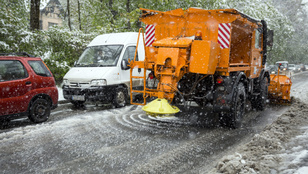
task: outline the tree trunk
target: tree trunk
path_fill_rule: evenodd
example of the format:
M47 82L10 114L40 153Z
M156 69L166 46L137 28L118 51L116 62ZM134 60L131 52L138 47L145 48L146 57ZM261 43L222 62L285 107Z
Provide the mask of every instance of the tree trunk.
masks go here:
M130 13L130 0L127 0L126 7L127 13ZM132 29L131 28L130 20L128 18L127 27L128 29Z
M41 29L40 28L40 19L39 21L40 13L40 0L31 0L30 18L30 28L32 31L37 30Z
M82 30L81 24L81 20L80 7L80 2L81 1L77 0L78 6L78 17L79 25L79 29Z
M70 13L70 7L69 0L67 0L67 5L68 19L68 25L70 30L71 30L71 26Z
M115 17L117 14L118 13L114 10L113 9L113 0L109 0L109 2L108 6L111 12L112 16L111 20L110 18L110 23L113 24L114 24Z

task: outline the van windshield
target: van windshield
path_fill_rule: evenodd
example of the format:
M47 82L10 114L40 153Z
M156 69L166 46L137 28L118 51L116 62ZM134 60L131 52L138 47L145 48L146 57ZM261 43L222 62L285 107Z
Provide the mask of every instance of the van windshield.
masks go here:
M123 48L123 45L99 45L101 46L97 46L87 47L80 57L76 65L74 66L81 67L87 67L112 66L116 66L117 63L121 52Z

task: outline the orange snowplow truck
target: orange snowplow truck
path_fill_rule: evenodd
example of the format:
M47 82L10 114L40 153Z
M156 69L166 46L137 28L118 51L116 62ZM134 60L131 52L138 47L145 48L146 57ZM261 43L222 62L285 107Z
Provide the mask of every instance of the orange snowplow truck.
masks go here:
M159 81L155 88L149 88L146 82L147 79L145 70L143 76L131 76L131 80L135 78L144 78L144 87L141 91L131 88L131 104L137 104L144 105L143 110L150 114L158 115L175 113L180 110L174 105L178 105L193 101L201 107L208 107L213 111L219 114L224 123L231 127L239 127L241 118L244 114L246 100L250 100L252 107L262 111L265 106L268 94L268 86L270 81L269 74L264 68L267 55L267 45L271 45L273 31L268 32L267 25L264 20L259 21L248 16L234 9L207 10L195 8L190 8L186 10L178 9L164 12L146 9L141 9L142 13L140 20L146 24L145 39L144 43L146 56L144 61L136 61L136 58L130 61L131 73L135 69L142 68L151 71L150 75ZM134 93L142 94L143 98L143 102L139 103L134 103L133 98ZM147 104L146 102L148 97L157 97L157 99ZM139 34L144 34L143 29L140 29Z

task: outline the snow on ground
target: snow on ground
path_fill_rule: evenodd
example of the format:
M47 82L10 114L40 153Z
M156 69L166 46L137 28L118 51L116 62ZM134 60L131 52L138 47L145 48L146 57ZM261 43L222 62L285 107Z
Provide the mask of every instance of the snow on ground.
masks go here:
M233 154L224 156L218 163L214 169L208 173L227 173L231 174L235 173L244 174L250 173L271 174L308 174L308 87L307 89L308 82L302 82L300 86L296 90L292 89L291 94L294 98L292 105L287 112L280 116L277 120L267 127L260 133L255 135L250 142L238 147Z
M63 93L62 88L57 86L58 90L58 101L62 101L65 100L63 96Z

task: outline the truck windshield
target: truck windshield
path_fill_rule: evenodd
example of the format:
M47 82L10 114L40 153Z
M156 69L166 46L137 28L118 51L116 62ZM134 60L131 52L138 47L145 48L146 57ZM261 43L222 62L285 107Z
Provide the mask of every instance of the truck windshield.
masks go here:
M121 52L123 48L123 45L99 45L101 46L97 46L87 47L80 57L76 65L74 66L81 67L90 67L109 66L116 66L117 63Z
M283 70L284 68L285 70L288 69L288 62L276 62L276 65L281 67L279 68Z

